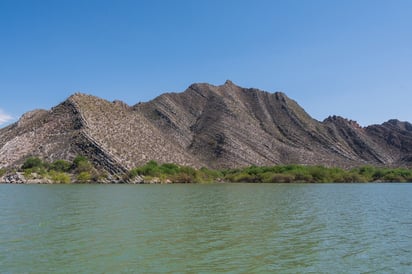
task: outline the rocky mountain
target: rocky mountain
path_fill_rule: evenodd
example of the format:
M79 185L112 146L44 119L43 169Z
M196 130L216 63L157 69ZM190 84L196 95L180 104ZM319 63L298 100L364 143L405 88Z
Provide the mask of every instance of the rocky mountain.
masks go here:
M386 166L406 166L412 164L412 127L410 123L391 120L381 125L362 127L355 122L336 116L331 116L321 122L312 118L294 101L281 92L271 93L256 89L242 88L229 81L219 87L208 84L193 84L183 93L166 93L149 102L131 106L119 101L110 102L93 96L76 93L60 104L50 110L37 110L24 114L19 121L0 130L0 168L20 165L28 156L38 156L50 161L61 159L71 160L77 155L87 156L96 166L113 174L121 174L132 168L153 160L197 167L223 168L253 165L296 164L348 167L368 164Z

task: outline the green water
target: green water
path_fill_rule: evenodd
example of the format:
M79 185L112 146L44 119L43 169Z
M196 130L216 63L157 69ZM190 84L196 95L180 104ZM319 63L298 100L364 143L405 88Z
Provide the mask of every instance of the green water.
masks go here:
M0 185L0 273L232 273L412 273L412 184L311 184L218 184L214 185Z

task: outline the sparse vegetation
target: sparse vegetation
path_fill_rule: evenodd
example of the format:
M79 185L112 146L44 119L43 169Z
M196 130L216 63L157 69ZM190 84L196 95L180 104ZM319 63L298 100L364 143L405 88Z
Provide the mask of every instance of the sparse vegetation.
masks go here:
M189 167L172 164L164 164L160 165L154 161L150 161L146 165L130 170L129 178L133 178L138 175L143 177L143 179L152 179L156 176L161 182L190 183L204 183L220 181L231 182L262 183L322 183L365 182L412 182L412 169L404 168L397 168L395 169L366 166L347 170L339 168L331 168L320 166L286 165L264 167L252 166L240 169L210 170L206 168L196 169Z
M305 183L318 183L369 182L412 182L412 169L404 168L397 168L393 169L368 166L347 170L339 168L331 168L320 166L285 165L280 166L266 167L258 167L254 166L241 169L234 169L225 171L224 180L230 182L245 182L276 183L290 183L294 182Z
M122 176L125 183L129 182L139 176L144 183L202 183L225 182L262 183L332 183L355 182L412 182L412 168L389 168L369 166L364 166L347 170L339 168L332 168L321 166L288 165L268 166L251 166L243 168L219 170L213 170L205 168L196 169L188 166L183 166L172 163L166 163L160 164L155 161L150 161L144 165L131 169L128 174ZM64 160L59 160L49 163L37 157L30 157L22 165L20 170L27 179L48 179L55 183L61 183L65 184L73 182L80 183L91 183L106 182L109 175L107 172L97 170L87 158L83 156L78 156L72 162ZM0 169L0 177L6 173L6 169Z
M98 182L107 176L105 172L98 172L97 170L85 156L77 156L72 162L64 160L57 160L51 163L49 163L37 157L31 157L26 160L21 167L23 174L26 179L48 179L55 183L60 183L67 184L72 182L74 177L75 182L82 183Z
M79 173L76 178L77 180L77 182L82 183L89 183L91 181L92 177L90 173L86 171L83 171Z
M52 170L49 172L49 176L52 181L56 183L69 184L71 181L71 176L67 173L63 172L59 172Z
M32 173L35 173L40 175L43 176L47 173L47 169L49 168L49 164L48 163L41 160L40 158L36 157L30 157L23 163L22 167L21 167L24 172L26 177L30 177Z
M53 170L59 172L69 172L72 168L73 164L68 161L64 160L55 160L50 166L50 170Z
M181 166L171 163L167 163L159 165L156 161L150 161L143 166L135 168L130 171L129 176L132 179L138 175L149 181L157 177L160 182L188 183L211 182L216 178L209 175L211 174L203 174L207 169L203 169L197 170L193 168L185 166Z

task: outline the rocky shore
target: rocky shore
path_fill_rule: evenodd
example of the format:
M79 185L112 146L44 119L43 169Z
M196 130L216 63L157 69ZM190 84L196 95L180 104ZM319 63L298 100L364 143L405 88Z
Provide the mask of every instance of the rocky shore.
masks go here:
M0 178L0 183L11 184L50 184L54 183L52 180L44 178L26 178L22 172L12 172L14 173L9 173L1 177Z
M26 177L23 172L10 172L0 177L0 184L62 184L49 178L46 178L37 174L30 174L30 176ZM89 182L87 183L106 184L169 184L174 183L170 179L162 180L159 177L145 178L141 176L137 176L132 179L122 179L118 177L108 176L110 177L102 179L98 182ZM68 184L84 184L84 182L80 182L72 178Z

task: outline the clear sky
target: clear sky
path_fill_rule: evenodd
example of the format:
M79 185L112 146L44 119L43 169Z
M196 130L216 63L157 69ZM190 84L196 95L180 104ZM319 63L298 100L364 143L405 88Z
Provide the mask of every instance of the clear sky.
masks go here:
M248 0L146 0L115 0L111 1L97 0L0 0L0 126L4 126L7 120L15 121L25 112L38 108L50 109L77 91L92 94L109 100L120 99L131 105L141 101L149 101L162 93L183 91L193 82L206 82L220 86L227 78L240 86L257 88L272 92L282 91L295 100L315 119L322 120L333 113L357 121L363 126L383 122L392 118L412 122L412 0L346 0L338 1L324 0Z

